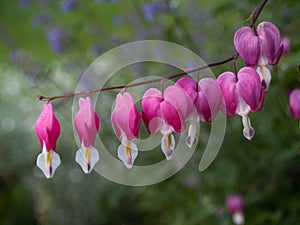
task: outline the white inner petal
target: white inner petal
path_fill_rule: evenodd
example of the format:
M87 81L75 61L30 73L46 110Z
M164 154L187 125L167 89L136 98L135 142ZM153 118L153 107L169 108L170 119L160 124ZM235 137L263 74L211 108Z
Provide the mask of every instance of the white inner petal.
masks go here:
M129 140L123 139L121 144L118 148L118 155L119 159L123 161L126 167L129 169L133 167L133 164L138 154L138 149L135 143L131 140Z
M86 173L90 173L93 169L95 165L100 159L98 150L92 146L86 147L82 144L81 148L76 152L75 161L81 166L82 170Z
M36 161L37 166L41 169L46 177L47 178L52 178L56 170L60 164L61 162L59 155L54 151L50 150L52 151L46 152L48 151L44 151L38 155L37 162Z
M161 142L161 148L167 160L170 160L172 157L174 152L175 146L175 140L174 136L170 133L169 134L165 134L162 139Z

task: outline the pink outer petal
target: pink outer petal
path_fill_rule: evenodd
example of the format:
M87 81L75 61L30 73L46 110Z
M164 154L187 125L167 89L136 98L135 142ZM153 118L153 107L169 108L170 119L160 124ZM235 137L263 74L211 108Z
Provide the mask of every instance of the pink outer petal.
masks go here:
M234 39L234 45L237 51L245 61L246 65L251 66L257 66L258 61L260 54L259 38L256 36L251 28L247 27L243 27L239 29L235 32Z
M55 116L51 102L43 105L43 110L38 118L35 126L35 130L40 142L41 148L43 148L43 142L44 142L46 146L46 150L49 151L54 150L55 152L56 146L56 142L60 134L60 126L59 122Z
M262 50L262 54L268 59L268 64L277 64L274 62L275 60L278 62L281 55L283 51L283 47L280 54L280 52L279 52L281 44L281 40L280 33L278 29L273 23L269 22L263 22L258 25L257 30L257 31L259 38L260 45Z
M184 121L182 121L180 115L176 109L171 103L167 101L163 101L161 104L161 110L162 118L165 120L166 124L170 125L174 130L176 132L180 132L184 130L185 126L183 126Z
M168 102L175 108L178 113L180 117L182 129L184 130L185 128L185 122L188 117L193 111L195 108L194 102L192 100L187 94L181 87L174 85L170 85L172 86L167 87L164 92L164 100Z
M210 122L214 119L221 108L221 104L223 99L222 92L219 85L215 79L211 78L204 78L199 81L199 90L197 98L196 105L201 120L206 122Z
M249 67L243 67L238 73L238 77L237 88L239 93L244 100L250 107L251 111L256 111L260 109L262 104L263 99L262 96L264 93L260 79L260 78L258 74L253 68Z
M299 120L300 118L300 89L294 89L289 95L289 109L293 118L296 120Z
M98 116L94 110L93 107L90 97L86 97L86 99L82 98L79 99L79 110L75 116L74 121L75 129L76 129L79 136L80 142L83 142L85 146L89 146L94 145L95 140L99 129L100 121Z
M230 72L224 72L218 77L217 82L218 82L220 87L225 101L226 109L227 109L226 114L228 117L236 115L236 111L239 103L239 95L237 91L236 83L237 81L236 76L234 73Z
M138 112L134 103L134 101L131 95L127 92L126 91L123 95L119 93L117 96L115 104L115 108L112 114L112 121L115 131L116 135L118 139L122 139L124 134L128 141L129 140L136 138L138 138L138 131L140 126L141 116Z
M178 80L175 85L181 87L187 94L194 103L197 97L197 83L193 78L189 77L185 77Z
M160 109L160 104L162 101L162 94L158 89L154 88L149 88L144 94L142 100L142 114L143 120L147 128L149 133L153 134L159 132L160 129L162 124Z

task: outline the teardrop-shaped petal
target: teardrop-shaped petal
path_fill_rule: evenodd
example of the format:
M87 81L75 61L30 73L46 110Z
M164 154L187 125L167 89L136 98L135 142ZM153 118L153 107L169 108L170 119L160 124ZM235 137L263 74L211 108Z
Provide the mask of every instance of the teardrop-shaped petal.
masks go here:
M90 97L86 97L86 99L82 98L79 99L79 110L75 116L74 120L74 124L79 137L81 143L83 142L85 146L89 146L94 145L95 140L99 129L99 125L100 123L99 118L95 111L94 111Z
M223 98L222 92L219 85L215 79L211 78L204 78L199 81L199 89L197 99L195 103L201 120L207 122L212 122L213 120L216 116L221 108L221 106Z
M60 164L61 162L59 155L54 151L46 151L46 149L44 149L44 151L38 155L37 162L36 161L37 166L41 169L46 177L47 179L52 178L56 170Z
M147 128L149 133L153 134L159 132L163 123L161 116L160 109L160 104L162 101L162 94L158 89L154 88L149 88L144 94L142 100L142 117L145 124Z
M256 66L257 64L260 53L259 39L258 38L250 27L242 27L237 30L234 36L234 45L237 51L244 60L247 66Z
M191 123L189 127L188 134L186 139L186 143L189 148L192 148L197 142L197 135L196 137L197 131L197 127L195 123Z
M261 83L260 78L258 74L253 68L249 67L244 67L238 72L238 76L237 89L239 93L243 99L250 107L251 111L256 111L261 105L262 84Z
M138 149L136 145L133 141L131 141L125 140L127 141L122 141L122 143L118 148L118 155L119 159L123 161L126 167L129 169L133 167L133 164L138 154Z
M268 64L274 64L275 57L277 56L277 63L279 59L282 53L282 51L279 57L278 52L280 48L281 44L281 40L280 33L278 29L273 23L269 22L261 22L257 27L257 32L259 39L262 54L268 59Z
M81 147L76 153L75 160L81 167L85 174L86 173L90 173L93 169L95 165L100 159L98 150L92 146L86 147L85 147L83 143Z
M192 100L182 88L174 85L170 85L172 86L167 87L164 92L164 101L166 101L172 105L178 113L180 117L181 125L181 130L185 130L185 122L190 114L195 110L194 102Z
M247 116L249 115L246 115L242 116L243 129L243 133L244 137L248 139L249 140L250 140L254 137L255 131L253 127L251 126L251 122L249 117Z
M292 91L291 92L289 95L289 109L293 118L296 120L299 120L300 118L300 89L296 89Z
M141 117L141 116L138 112L133 99L131 95L127 92L126 92L122 95L120 92L117 96L115 104L115 107L112 113L112 121L113 125L117 138L121 140L124 136L129 140L133 139L138 137L138 133L140 125Z
M35 129L37 136L39 139L41 148L43 148L44 142L47 151L54 150L56 149L56 143L58 138L60 134L60 125L53 111L52 103L48 103L43 105L43 110L40 115L36 122Z
M239 95L237 91L236 83L237 81L236 76L234 73L230 72L224 72L218 77L217 82L218 82L222 92L224 99L227 111L226 110L226 115L228 116L232 116L236 115L237 108L239 103Z
M197 96L197 90L198 92L197 84L196 80L190 77L183 77L176 82L176 86L178 86L182 88L187 94L191 99L194 103Z
M184 120L183 122L180 116L180 115L177 110L172 104L167 101L164 101L160 104L161 108L161 115L166 124L172 127L175 132L182 132L185 128L185 124L183 127Z
M161 141L161 148L167 160L170 160L172 157L174 152L175 146L175 140L174 136L171 133L163 135L163 137Z

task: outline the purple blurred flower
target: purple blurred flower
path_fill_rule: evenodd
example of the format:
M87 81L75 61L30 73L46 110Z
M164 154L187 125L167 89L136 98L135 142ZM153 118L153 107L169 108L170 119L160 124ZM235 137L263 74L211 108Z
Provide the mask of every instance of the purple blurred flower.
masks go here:
M70 36L68 32L64 29L60 27L53 27L53 28L49 30L47 34L48 38L49 46L50 44L50 49L55 53L61 53L66 50L67 46Z
M74 0L66 0L62 1L60 6L63 11L68 12L66 11L71 11L73 9L77 7L78 3L78 1Z
M45 13L40 13L42 14L39 14L33 18L32 24L34 27L38 27L50 24L50 23L52 20L51 16L50 15Z
M91 53L97 55L99 55L102 51L102 47L98 44L93 44L90 48Z
M244 214L243 216L244 208L244 202L243 197L239 194L231 194L233 195L228 195L226 199L226 204L228 209L232 215L233 219L233 221L236 225L240 225L244 224Z
M289 108L292 116L295 120L299 120L300 118L300 89L295 89L290 93L289 98Z
M31 0L19 0L19 5L21 8L25 8L29 6L31 4Z
M145 19L149 21L153 20L155 16L155 14L160 13L158 12L163 12L167 11L168 7L168 4L164 2L154 2L152 3L147 3L142 6L141 9L144 14Z

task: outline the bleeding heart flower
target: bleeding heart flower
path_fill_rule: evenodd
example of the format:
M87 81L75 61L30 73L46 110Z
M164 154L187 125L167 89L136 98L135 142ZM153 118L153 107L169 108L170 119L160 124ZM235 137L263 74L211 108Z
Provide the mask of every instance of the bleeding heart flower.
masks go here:
M132 168L134 162L138 154L138 149L136 145L132 140L138 138L138 133L140 125L141 120L141 116L138 111L134 103L134 101L130 93L126 92L123 95L119 93L116 98L115 107L112 114L112 121L116 136L120 141L121 139L121 144L118 148L118 156L124 163L127 168Z
M242 120L244 128L243 133L246 138L250 140L254 137L254 130L251 126L251 123L248 115L250 111L255 112L260 111L263 105L265 91L262 85L258 73L254 69L250 67L244 67L239 71L237 76L231 72L225 72L220 75L217 80L219 84L223 94L225 101L227 112L226 110L226 115L230 117L237 114L242 116Z
M187 97L184 91L178 86L172 85L165 89L163 96L161 92L155 88L151 88L144 93L142 100L142 112L143 120L150 134L160 132L163 136L161 143L161 148L167 160L171 159L174 152L175 144L175 139L172 132L182 132L185 128L185 120L190 110L190 104L188 104L189 99Z
M176 85L182 88L190 99L191 100L186 102L186 106L191 104L193 105L188 107L190 108L187 118L191 123L189 128L188 135L186 141L187 145L191 148L197 141L196 136L196 130L197 132L196 124L200 121L208 122L209 123L213 121L219 111L220 110L223 98L221 90L217 81L211 78L203 78L197 83L193 78L189 77L185 77L180 79L176 82ZM194 107L197 110L193 110Z
M59 155L55 152L56 148L56 142L60 134L60 125L53 111L52 103L48 103L43 105L43 110L37 120L35 127L36 134L40 142L40 145L42 149L42 153L39 154L37 160L37 165L43 172L46 178L52 178L57 168L61 162Z
M244 60L247 66L253 67L257 67L257 71L261 78L266 90L268 89L271 79L271 74L268 65L276 65L281 57L283 50L283 45L281 42L280 33L277 27L273 23L267 22L261 22L257 27L257 36L254 31L254 30L249 27L243 27L237 30L234 37L234 45L237 51Z
M299 120L300 118L300 89L296 89L292 91L291 91L289 95L289 108L292 116L295 120Z
M232 215L233 220L236 225L240 225L244 224L244 214L243 216L244 208L244 202L243 197L239 194L233 194L226 197L226 204L228 209Z
M94 144L99 128L100 121L98 116L94 110L92 104L90 97L86 97L86 99L82 98L79 99L79 110L75 116L74 121L75 128L78 134L81 144L81 148L76 152L76 156L75 160L82 168L85 173L90 173L95 165L99 160L99 156L98 149L94 148Z

